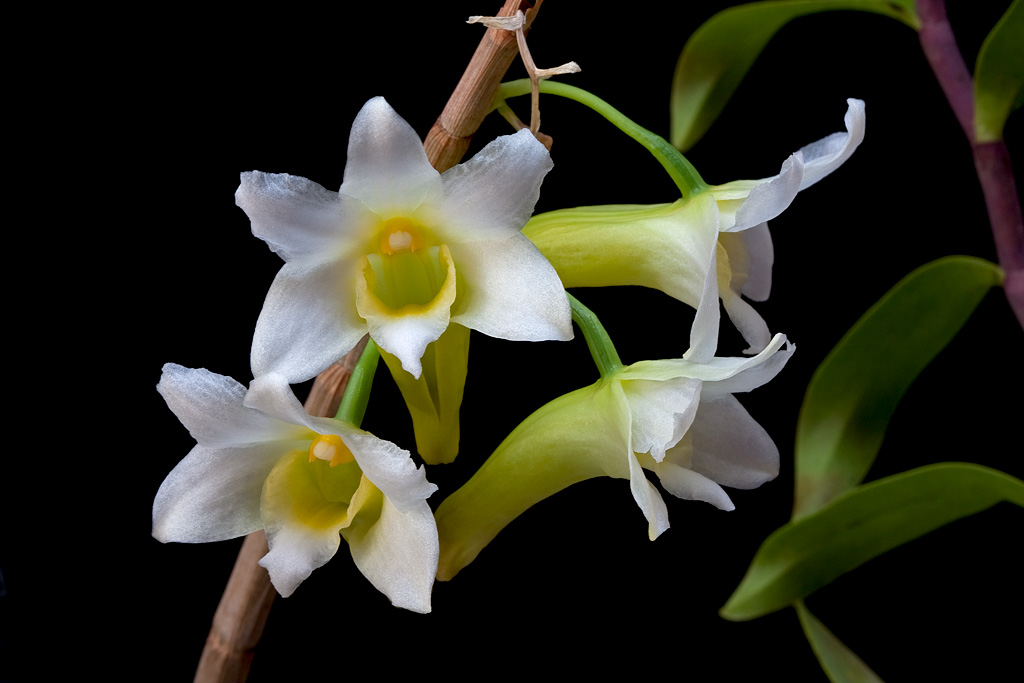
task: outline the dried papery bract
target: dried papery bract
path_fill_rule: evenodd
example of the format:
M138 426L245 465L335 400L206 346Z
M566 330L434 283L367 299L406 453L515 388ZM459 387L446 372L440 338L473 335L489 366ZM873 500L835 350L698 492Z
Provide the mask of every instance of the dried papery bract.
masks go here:
M576 62L569 62L557 67L542 69L537 67L528 48L524 31L525 15L519 10L514 17L495 17L473 16L468 19L467 23L480 23L490 28L500 29L515 32L518 48L531 83L531 119L530 130L536 136L540 136L539 81L556 75L576 73L582 70ZM515 125L519 119L511 120L506 113L506 118ZM539 137L546 146L551 146Z

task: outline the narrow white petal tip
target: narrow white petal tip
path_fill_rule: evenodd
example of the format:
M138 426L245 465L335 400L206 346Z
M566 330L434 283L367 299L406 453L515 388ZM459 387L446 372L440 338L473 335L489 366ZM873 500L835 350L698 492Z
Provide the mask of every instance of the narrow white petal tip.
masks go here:
M848 110L845 119L846 120L848 129L853 128L854 127L853 123L859 119L863 119L865 114L865 102L857 98L847 98Z
M725 491L716 485L717 490L708 490L701 496L695 499L709 503L718 509L724 511L733 511L735 506L731 499Z
M357 116L363 114L365 111L366 115L383 112L392 113L394 110L383 96L374 96L365 103Z
M339 548L341 539L336 529L320 533L311 533L301 527L290 525L276 530L268 529L267 534L269 545L269 552L257 563L268 571L272 584L282 597L289 597L306 578L315 570L333 558Z
M805 174L800 186L801 191L808 188L835 170L848 160L864 139L866 122L865 113L865 103L860 99L851 98L847 100L848 108L844 118L846 132L833 134L802 148L798 153L803 159L805 164Z
M281 597L285 598L290 597L301 583L312 574L312 570L295 571L295 567L288 567L277 558L271 558L269 553L257 563L262 567L267 570L272 584Z
M401 363L403 369L418 380L422 373L422 358L428 345L439 338L445 329L439 325L440 331L436 332L425 325L417 325L417 320L397 318L390 324L383 325L379 328L372 330L371 337L380 348L396 357Z
M775 218L788 208L804 185L805 165L803 156L798 152L789 156L783 163L777 176L753 188L736 212L733 225L721 228L726 232L738 232L757 226Z
M407 356L400 359L402 364L402 368L416 379L418 380L422 373L422 367L421 358L414 358Z

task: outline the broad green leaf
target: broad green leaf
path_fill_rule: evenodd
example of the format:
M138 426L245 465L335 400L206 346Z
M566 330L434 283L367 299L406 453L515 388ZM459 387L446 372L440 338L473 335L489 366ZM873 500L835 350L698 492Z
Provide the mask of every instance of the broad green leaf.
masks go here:
M816 513L785 525L768 537L756 554L745 576L720 613L726 619L740 621L756 618L790 605L872 558L956 520L984 510L1004 500L1024 507L1024 482L1009 475L983 466L965 463L937 463L856 487Z
M794 520L810 514L861 482L875 459L894 409L915 378L957 333L991 287L1001 284L1002 272L991 262L972 257L951 256L928 263L909 274L869 309L844 336L817 369L807 389L798 421L795 448L796 482Z
M685 45L676 67L670 103L671 115L671 142L678 149L685 152L706 132L773 35L791 20L808 14L831 10L860 10L890 16L916 29L920 26L912 0L768 0L740 5L724 10L713 16L693 33Z
M1024 11L1021 0L1015 0L984 41L978 57L974 76L975 94L975 132L978 142L988 142L1001 140L1004 126L1011 110L1020 107L1024 100Z
M846 646L819 620L807 609L801 599L795 605L803 630L822 668L832 683L881 683L882 679L875 674L861 659Z

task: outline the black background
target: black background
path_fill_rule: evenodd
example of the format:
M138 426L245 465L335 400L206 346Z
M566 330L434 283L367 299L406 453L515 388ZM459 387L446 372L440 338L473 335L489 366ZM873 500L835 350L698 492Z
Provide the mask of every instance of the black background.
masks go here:
M88 37L53 47L65 66L55 74L33 69L19 80L23 138L45 222L28 230L44 256L33 262L34 283L52 277L60 289L17 299L18 340L48 354L27 364L39 394L30 400L29 440L16 440L4 478L2 678L45 681L68 669L110 680L189 680L241 540L205 545L162 545L150 537L151 504L160 482L193 443L154 390L163 362L206 368L248 383L251 331L280 260L250 233L248 219L232 200L241 170L300 174L334 190L341 184L349 124L366 99L381 94L423 135L440 112L484 30L463 20L498 9L495 1L329 9L240 7L228 17L183 8L132 15L130 33L111 29L112 16L81 16ZM863 311L912 268L953 252L996 258L967 145L908 27L880 16L837 12L794 21L770 45L715 125L687 156L710 183L769 176L800 146L842 129L847 96L867 101L867 139L846 166L803 194L772 226L777 258L772 299L757 306L773 331L784 331L800 348L779 379L740 399L774 437L782 454L782 474L757 491L729 491L738 509L730 513L665 495L673 527L653 544L625 480L593 480L573 487L527 511L451 582L435 584L432 615L397 610L358 573L344 549L273 610L249 680L437 673L458 678L601 672L743 681L766 675L792 680L825 680L790 609L744 624L717 617L764 537L788 520L792 498L792 438L802 395L813 369ZM994 680L1018 665L1022 511L1004 504L911 543L850 573L808 599L811 609L886 680ZM1020 477L1021 332L998 290L906 394L869 480L944 459L984 463ZM675 62L688 34L726 3L680 3L599 11L589 4L548 0L528 41L540 67L576 60L584 71L561 80L591 90L649 129L668 135L668 97ZM516 424L545 401L597 379L583 342L511 343L473 334L459 460L427 472L440 487L432 506L465 480ZM555 168L545 181L537 211L590 204L668 202L676 197L673 184L645 151L580 104L545 96L542 129L555 138ZM682 355L693 312L658 292L634 289L573 292L602 317L625 362ZM408 449L413 446L408 417L390 377L381 369L363 427ZM1005 3L952 2L949 12L969 65ZM509 129L498 119L487 121L471 151ZM719 353L737 355L742 340L726 322ZM1020 150L1019 116L1006 131L1011 150ZM512 103L526 117L526 98Z

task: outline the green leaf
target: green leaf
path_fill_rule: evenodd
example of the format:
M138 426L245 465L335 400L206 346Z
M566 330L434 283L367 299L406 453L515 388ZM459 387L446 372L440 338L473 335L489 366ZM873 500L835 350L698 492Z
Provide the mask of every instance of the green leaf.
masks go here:
M846 646L809 611L801 600L796 602L795 606L804 632L818 660L829 679L834 683L881 683L882 679L875 674L861 659Z
M860 10L890 16L916 29L920 26L912 0L770 0L745 4L724 10L713 16L693 33L685 45L676 67L670 103L671 115L671 142L678 149L685 152L705 133L774 34L791 20L808 14L831 10Z
M874 557L956 520L984 510L1004 500L1024 507L1024 482L996 470L968 463L937 463L857 487L810 516L788 523L769 536L758 551L741 583L720 612L724 618L736 621L753 619L792 604Z
M1015 0L986 38L979 53L975 71L975 134L978 142L989 142L1001 140L1004 126L1011 110L1020 107L1024 99L1024 11L1021 0Z
M875 459L894 409L915 378L957 333L991 287L1001 284L1002 272L989 261L965 256L951 256L927 264L910 273L869 309L844 336L817 369L807 389L797 425L795 462L796 480L794 519L810 514L861 482Z

